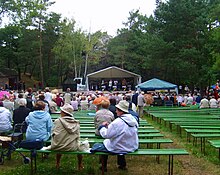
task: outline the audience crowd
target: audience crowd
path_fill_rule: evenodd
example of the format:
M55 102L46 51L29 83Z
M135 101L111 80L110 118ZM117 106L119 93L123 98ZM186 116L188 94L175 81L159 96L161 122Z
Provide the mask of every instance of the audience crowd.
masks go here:
M51 145L46 149L63 150L63 151L76 150L80 147L79 143L80 135L80 125L78 121L74 119L74 112L81 110L91 110L96 111L94 119L95 134L104 138L106 138L100 148L108 152L123 153L135 151L138 147L138 139L137 134L138 122L129 114L128 107L130 103L133 111L137 112L140 118L143 117L143 113L144 107L161 106L168 104L175 106L183 107L193 105L198 105L198 108L220 108L220 98L214 94L202 97L198 92L193 94L189 92L183 94L157 92L130 91L124 92L105 92L101 91L81 92L71 92L70 88L67 88L65 92L61 92L47 88L43 91L33 91L31 87L24 91L10 91L9 93L5 93L0 100L0 134L10 131L18 123L24 123L23 131L26 135L26 140L41 140L46 141L51 138ZM124 156L118 156L118 168L124 170L126 169L126 161ZM53 123L50 113L59 113L62 115ZM79 169L83 168L81 154L78 157L78 167ZM105 167L105 171L107 171L107 156L102 156L99 158L104 161ZM59 168L60 164L61 155L57 154L57 168ZM127 142L121 142L124 138Z

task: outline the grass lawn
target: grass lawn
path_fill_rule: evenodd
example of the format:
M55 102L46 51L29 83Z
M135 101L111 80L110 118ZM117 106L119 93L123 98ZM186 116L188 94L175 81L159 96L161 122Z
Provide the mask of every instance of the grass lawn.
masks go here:
M183 148L187 150L190 154L185 156L174 156L174 175L215 175L220 174L220 169L217 150L216 150L208 144L206 142L206 150L207 154L205 155L202 154L199 146L194 146L191 142L187 142L184 134L181 138L174 128L172 133L167 126L162 123L158 123L151 118L145 115L145 119L153 126L161 132L165 138L173 139L173 143L163 144L160 146L163 148ZM49 158L42 160L40 153L37 158L37 170L36 175L51 174L58 174L72 175L76 174L81 175L97 175L101 174L99 161L99 157L94 155L86 155L83 157L84 161L84 169L80 171L77 170L77 162L76 155L63 155L61 162L61 166L58 171L55 167L55 155L53 154L49 155ZM109 156L108 165L108 172L105 174L114 175L162 175L167 174L168 166L168 156L160 156L160 164L157 163L154 156L126 156L128 171L122 171L117 169L117 156ZM17 153L13 153L11 161L6 159L4 165L0 165L0 174L5 175L30 175L30 165L24 165L22 157ZM186 112L185 109L179 108L173 108L169 110L166 106L165 110L163 109L158 107L156 111L155 107L153 111L150 109L154 115L161 114L165 111L167 115L172 115L174 111L178 110L177 114L181 115L181 111L186 115L191 112ZM146 148L146 145L141 145L142 148ZM215 111L215 115L217 115L219 111ZM194 109L191 111L195 113Z

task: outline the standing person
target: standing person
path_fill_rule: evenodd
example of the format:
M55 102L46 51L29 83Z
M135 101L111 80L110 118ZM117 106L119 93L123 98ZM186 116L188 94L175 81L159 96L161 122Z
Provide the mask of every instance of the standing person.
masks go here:
M0 133L2 132L6 132L12 130L13 126L12 128L12 115L10 111L1 104L0 109Z
M26 106L28 108L31 110L32 110L34 105L33 104L32 94L29 93L26 98L27 103Z
M117 118L111 123L103 122L101 126L99 127L99 131L101 135L105 139L102 144L98 143L97 142L91 150L92 153L94 150L93 148L97 147L99 148L94 151L109 152L119 154L125 154L129 152L133 152L138 149L138 124L135 118L130 114L128 110L129 104L130 103L125 100L121 100L117 106L116 104L116 111L118 118ZM122 170L126 170L126 160L124 155L118 155L117 158L118 158L117 162L118 166L118 168ZM104 163L104 170L107 171L107 162L108 156L103 154L102 159Z
M95 103L97 107L97 111L94 118L95 129L96 129L95 133L96 135L100 135L99 131L98 129L100 125L104 122L106 122L111 123L114 119L114 114L108 109L110 105L110 103L108 99L104 97L100 97L94 100L94 105Z
M44 97L45 95L45 99L49 104L52 100L52 93L51 93L49 88L47 86L45 89Z
M111 80L110 79L108 85L109 89L107 90L111 91L112 89L113 81Z
M13 111L13 126L15 126L15 124L23 123L25 120L25 119L29 114L31 110L30 109L26 107L26 99L20 99L18 102L19 107ZM25 121L25 125L22 128L22 130L25 134L27 126L26 122Z
M45 111L45 103L42 101L37 101L34 107L34 111L29 113L25 120L27 124L26 136L26 140L34 141L38 140L47 141L49 138L51 134L51 130L53 123L51 117L49 113Z
M138 114L140 118L143 117L143 111L145 102L144 97L144 92L142 91L138 96L137 102L138 108Z
M59 93L57 93L56 96L56 103L58 107L60 107L64 105L64 102L62 98L61 98Z
M117 118L116 107L116 102L115 98L111 98L109 99L110 103L109 109L114 115L115 120Z
M132 96L132 103L133 103L137 106L138 97L139 93L139 91L136 91Z
M80 126L79 121L74 119L73 116L73 107L69 104L65 104L64 106L60 108L61 110L61 114L60 112L61 117L55 120L54 125L52 129L51 140L51 146L47 147L47 150L67 151L75 151L79 149L80 130ZM83 168L82 163L82 155L77 155L78 159L78 168L79 170ZM60 167L61 154L57 154L56 157L56 168Z
M69 88L67 88L66 93L64 95L64 103L70 104L72 98L71 89Z

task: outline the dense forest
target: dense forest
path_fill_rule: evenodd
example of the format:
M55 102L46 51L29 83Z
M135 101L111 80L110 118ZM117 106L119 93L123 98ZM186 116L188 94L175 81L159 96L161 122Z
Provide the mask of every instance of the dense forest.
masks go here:
M50 86L59 86L66 77L84 77L91 72L114 65L136 73L141 75L143 81L156 77L180 85L188 85L192 90L196 87L203 88L215 82L220 78L220 0L155 0L156 8L153 15L148 17L140 13L139 10L130 11L127 21L123 23L124 27L118 30L117 35L113 37L109 36L107 32L97 31L94 33L90 33L80 28L77 28L75 19L70 19L64 18L59 14L53 12L49 12L49 7L55 3L50 0L1 0L0 3L0 67L15 69L19 74L28 73L29 75Z

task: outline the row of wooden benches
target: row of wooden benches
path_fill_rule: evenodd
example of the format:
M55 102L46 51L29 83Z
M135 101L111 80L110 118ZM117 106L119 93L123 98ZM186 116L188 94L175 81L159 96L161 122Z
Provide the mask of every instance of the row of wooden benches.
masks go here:
M161 144L164 143L173 143L172 139L163 138L164 134L161 134L159 130L155 130L151 125L144 120L140 120L139 135L139 144L142 145L144 144L147 145L147 148L138 149L138 150L132 153L130 153L126 154L130 156L147 155L155 156L157 157L157 161L159 164L159 156L166 155L169 157L168 166L168 173L169 175L173 174L173 168L174 156L177 155L188 155L189 153L184 149L161 149ZM83 138L88 138L89 142L91 145L95 143L103 142L103 139L100 139L100 137L95 136L94 131L94 125L92 119L93 118L86 118L81 119L83 117L78 117L78 119L80 119L80 136L83 140ZM101 155L105 154L109 155L113 155L110 153L104 153L100 152L93 154L86 152L73 151L67 152L62 152L50 150L51 151L45 150L37 150L37 153L43 153L58 154L56 153L65 154L70 154ZM31 172L33 173L36 169L37 164L36 161L36 157L32 157L31 150L23 149L20 148L15 150L18 152L29 152L31 157ZM156 144L156 148L152 149L152 144ZM32 167L34 163L35 167ZM104 174L104 171L102 171L102 174ZM77 119L77 115L75 118Z
M182 131L183 129L186 133L187 142L188 140L190 143L190 138L193 137L193 145L197 145L198 139L200 139L200 144L201 152L205 154L205 149L207 140L214 148L219 149L219 145L215 143L215 144L210 140L208 139L219 139L220 137L220 112L215 110L213 115L212 116L212 111L206 110L207 111L203 111L203 116L201 111L187 111L187 113L184 113L184 117L183 115L179 115L182 111L177 112L177 111L174 112L172 111L160 114L161 110L160 112L156 112L153 114L149 114L150 117L155 121L162 124L162 120L166 126L168 122L169 124L170 131L172 131L172 126L175 125L177 130L177 132L181 137L182 135ZM219 151L219 161L220 159L220 149ZM195 114L191 115L191 112Z

